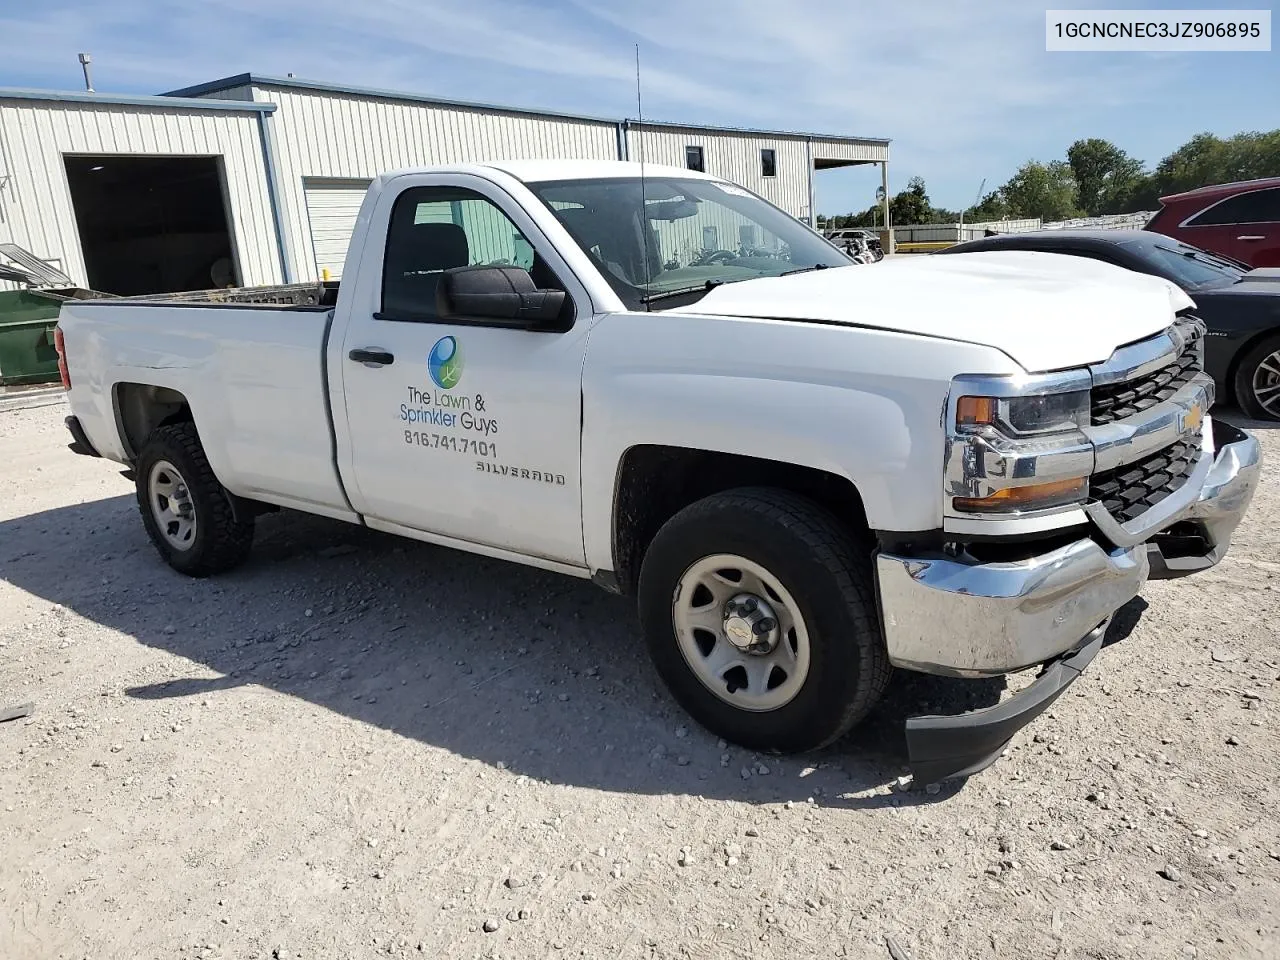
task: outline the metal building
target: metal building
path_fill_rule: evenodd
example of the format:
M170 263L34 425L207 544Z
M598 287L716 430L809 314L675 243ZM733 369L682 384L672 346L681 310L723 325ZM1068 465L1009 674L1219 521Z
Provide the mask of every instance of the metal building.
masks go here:
M81 285L125 294L229 284L253 285L280 282L282 274L264 153L264 127L274 105L156 97L0 89L0 243L14 244L50 262Z
M815 203L814 170L857 164L878 163L887 182L888 140L682 125L603 118L465 102L244 73L155 97L0 89L0 243L11 242L60 265L77 283L113 292L158 292L237 283L247 285L338 277L367 181L385 170L436 163L535 158L632 159L702 169L753 190L799 219L811 222ZM712 239L735 248L750 238L727 235ZM130 264L125 290L116 276L122 262Z

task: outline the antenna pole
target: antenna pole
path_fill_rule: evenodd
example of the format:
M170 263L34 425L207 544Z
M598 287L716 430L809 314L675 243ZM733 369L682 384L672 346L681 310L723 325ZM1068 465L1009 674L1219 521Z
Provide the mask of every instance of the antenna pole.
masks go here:
M91 68L92 58L90 54L86 52L82 52L77 55L82 68L86 91L90 93L95 92L92 81Z
M639 211L639 224L642 235L643 253L645 277L645 297L649 297L652 278L651 273L651 231L646 208L645 151L643 141L643 116L641 96L640 63L640 52L638 42L635 46L637 117L637 143L639 155L641 192Z

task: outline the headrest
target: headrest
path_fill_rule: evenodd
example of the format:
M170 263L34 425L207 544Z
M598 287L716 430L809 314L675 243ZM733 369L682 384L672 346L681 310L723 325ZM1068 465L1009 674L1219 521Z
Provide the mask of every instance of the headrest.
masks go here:
M469 251L466 233L462 227L453 223L410 223L401 227L392 248L398 270L403 273L440 271L467 265L469 261Z

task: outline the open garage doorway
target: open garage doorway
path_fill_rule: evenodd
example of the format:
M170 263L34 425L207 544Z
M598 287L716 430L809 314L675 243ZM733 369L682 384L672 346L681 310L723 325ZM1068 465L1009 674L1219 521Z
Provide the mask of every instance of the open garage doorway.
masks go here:
M225 194L219 157L69 156L64 159L86 267L88 284L92 289L122 295L158 294L238 285L240 277L230 233Z

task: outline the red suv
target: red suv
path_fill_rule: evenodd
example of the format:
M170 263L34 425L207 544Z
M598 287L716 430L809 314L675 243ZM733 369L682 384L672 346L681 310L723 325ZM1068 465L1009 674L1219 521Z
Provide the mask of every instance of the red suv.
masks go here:
M1145 229L1163 234L1197 247L1224 255L1254 267L1280 267L1280 177L1209 186L1161 198L1162 209L1146 224Z

